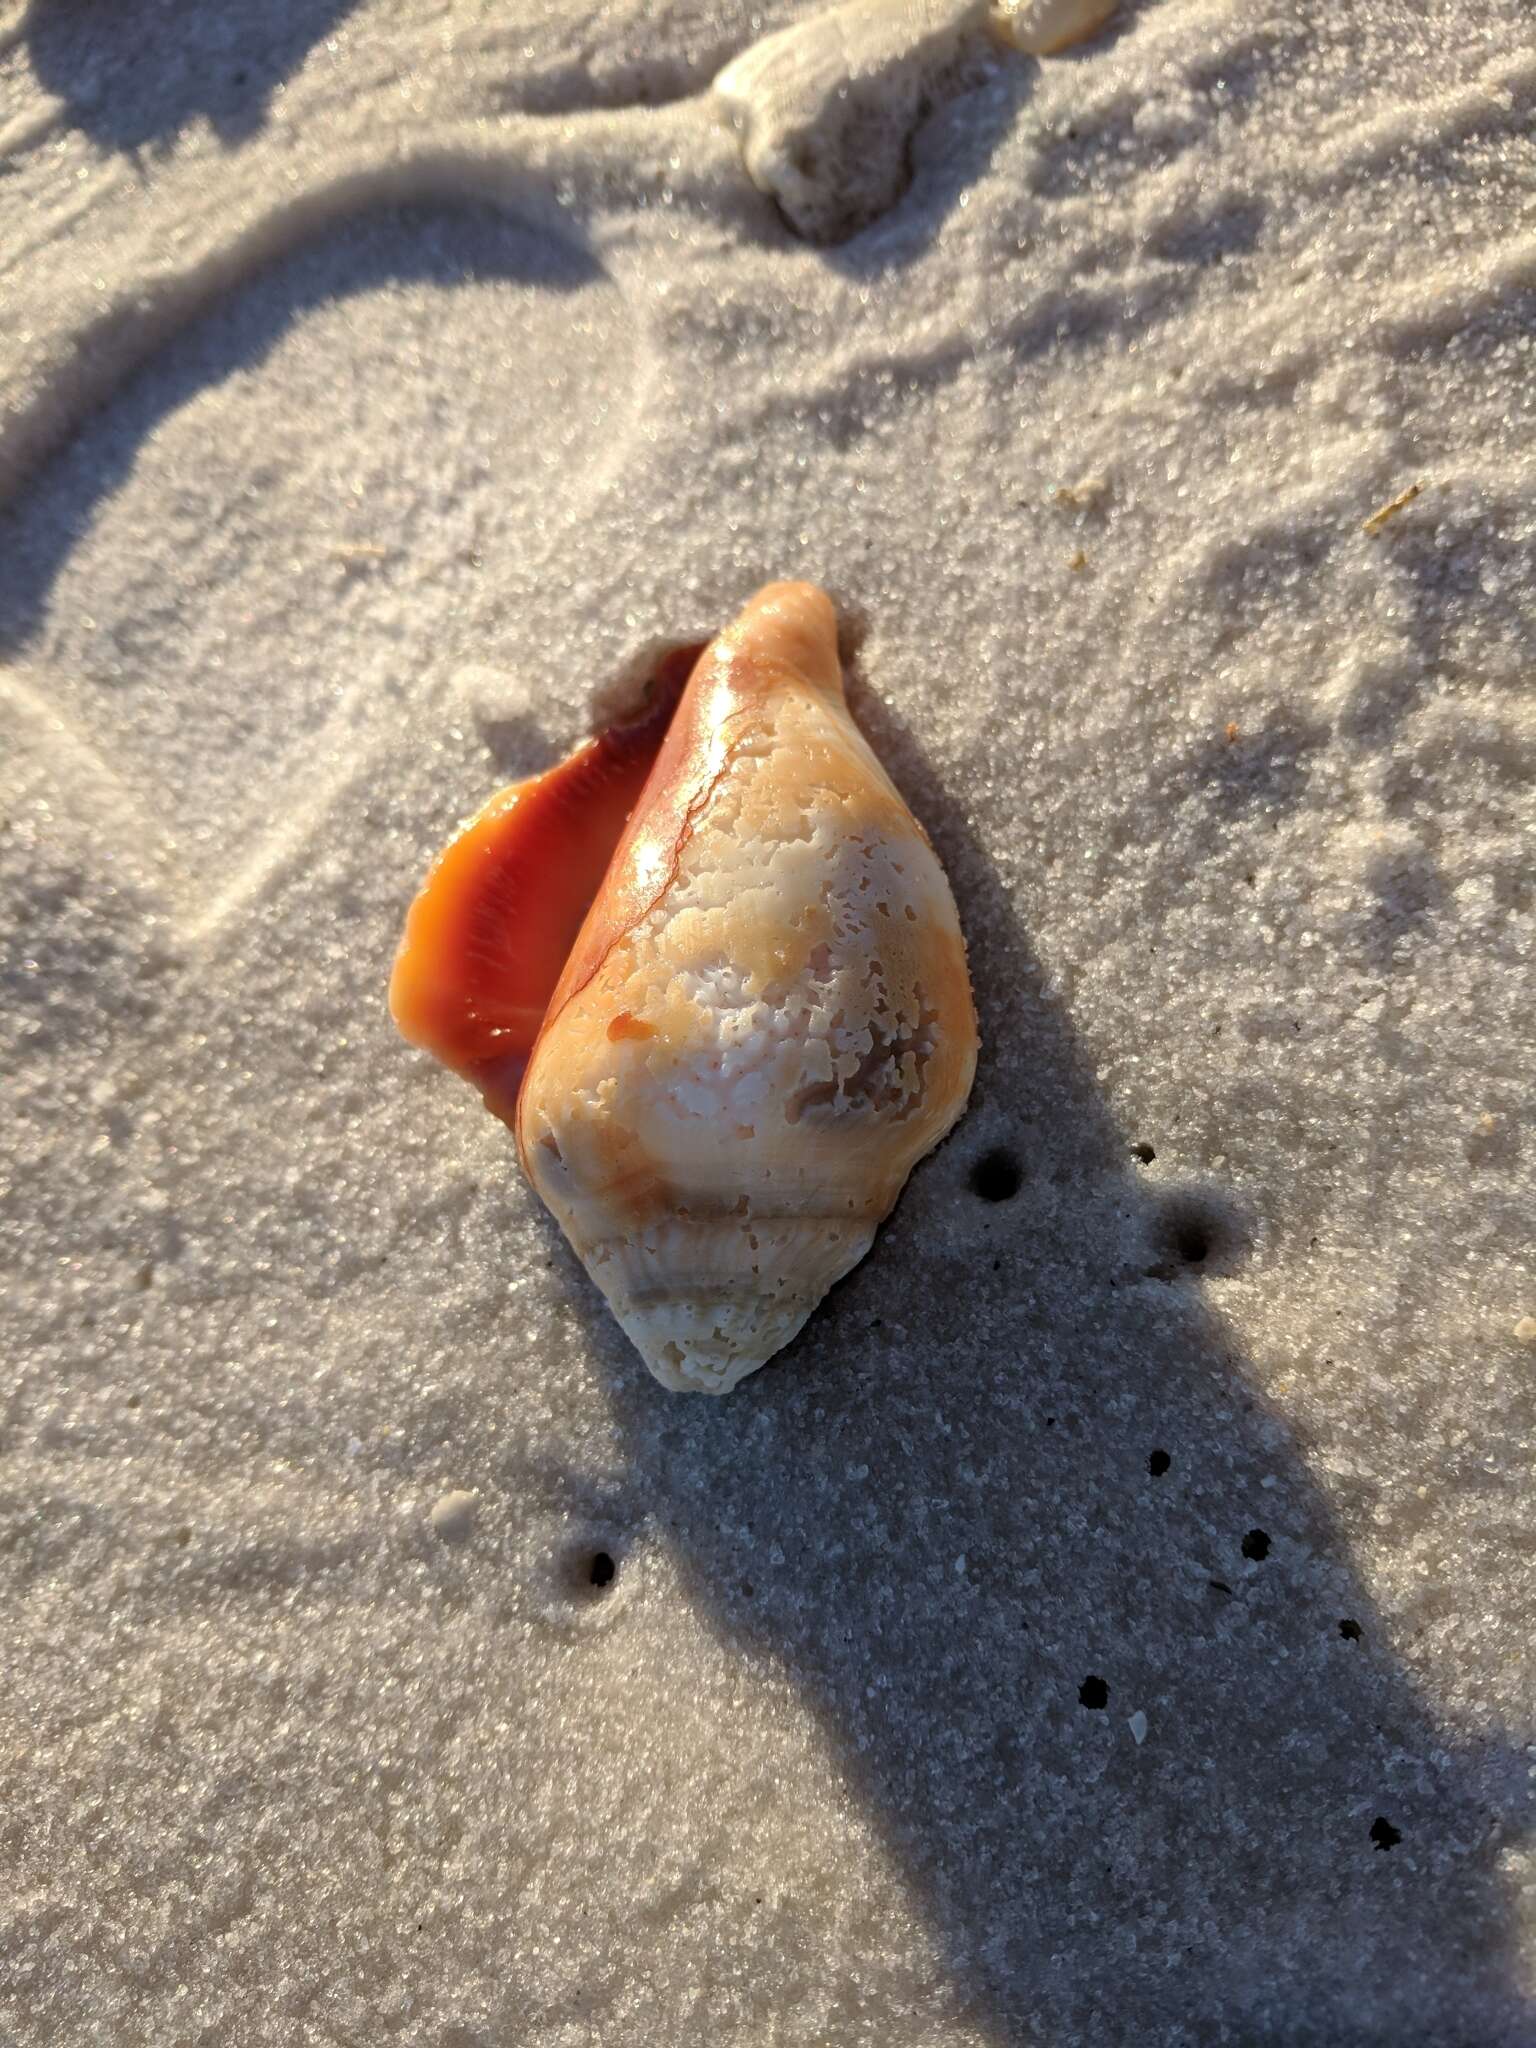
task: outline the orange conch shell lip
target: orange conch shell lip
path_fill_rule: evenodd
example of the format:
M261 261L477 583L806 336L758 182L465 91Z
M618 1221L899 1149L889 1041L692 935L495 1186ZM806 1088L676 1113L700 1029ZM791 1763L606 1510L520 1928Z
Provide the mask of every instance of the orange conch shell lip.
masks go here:
M676 649L657 666L648 703L638 715L587 742L550 770L504 789L482 808L440 855L409 912L388 992L392 1015L403 1036L479 1086L490 1109L511 1124L517 1092L548 1004L620 837L645 784L701 646Z
M912 1168L962 1114L975 1070L976 1022L958 916L936 854L847 712L831 601L811 584L770 584L707 649L673 658L645 717L590 742L557 767L496 797L441 855L410 913L391 987L391 1008L405 1035L475 1082L491 1108L513 1126L525 1170L653 1372L670 1388L723 1393L789 1341L830 1286L863 1256Z

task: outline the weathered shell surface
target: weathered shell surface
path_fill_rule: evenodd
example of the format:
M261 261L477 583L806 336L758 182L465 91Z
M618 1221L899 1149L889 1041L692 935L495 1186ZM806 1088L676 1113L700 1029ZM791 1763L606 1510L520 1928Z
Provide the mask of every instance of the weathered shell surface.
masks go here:
M794 228L814 242L842 240L892 206L907 184L910 135L962 63L967 36L986 21L986 0L848 0L771 34L742 52L715 78L713 93L742 138L744 164L754 183L774 197Z
M829 1287L863 1256L914 1165L962 1114L973 1076L978 1036L954 900L935 853L846 711L831 603L811 585L770 585L702 658L552 1000L519 1097L516 1128L525 1168L652 1371L669 1387L723 1393L789 1341Z

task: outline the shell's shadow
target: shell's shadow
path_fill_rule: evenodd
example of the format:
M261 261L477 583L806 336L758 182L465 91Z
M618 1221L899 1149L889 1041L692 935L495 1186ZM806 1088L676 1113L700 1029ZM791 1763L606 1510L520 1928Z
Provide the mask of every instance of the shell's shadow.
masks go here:
M1516 1986L1509 1914L1494 1863L1500 1837L1477 1785L1515 1777L1515 1757L1461 1751L1385 1648L1379 1622L1289 1428L1248 1383L1232 1334L1192 1276L1230 1270L1243 1260L1246 1222L1214 1188L1154 1193L1143 1159L1158 1133L1116 1129L1066 1018L1050 1003L1004 885L915 739L876 697L857 691L859 717L931 832L954 883L971 944L986 1049L972 1111L950 1142L919 1170L875 1249L780 1360L721 1403L663 1395L584 1291L595 1346L617 1363L611 1395L626 1446L633 1506L672 1533L693 1596L724 1642L781 1659L895 1852L942 1946L970 2020L992 2040L1272 2044L1529 2040L1536 2025Z

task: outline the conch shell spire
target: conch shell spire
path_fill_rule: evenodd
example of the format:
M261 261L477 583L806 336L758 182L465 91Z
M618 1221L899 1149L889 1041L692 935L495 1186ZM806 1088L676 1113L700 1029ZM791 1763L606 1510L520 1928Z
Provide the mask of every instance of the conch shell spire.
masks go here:
M401 1029L471 1076L514 1127L525 1170L654 1374L671 1388L723 1393L789 1342L830 1286L862 1258L915 1163L945 1135L966 1106L977 1053L976 1022L956 909L936 855L846 710L832 604L816 587L794 583L769 585L699 658L621 831L614 818L658 722L592 743L559 769L496 800L441 859L412 913L391 992ZM591 888L590 909L570 937L575 896ZM549 833L563 839L563 880L555 878ZM555 909L537 901L539 874L561 899ZM535 1034L528 1027L542 988L548 1000ZM590 751L607 745L610 756L597 776Z

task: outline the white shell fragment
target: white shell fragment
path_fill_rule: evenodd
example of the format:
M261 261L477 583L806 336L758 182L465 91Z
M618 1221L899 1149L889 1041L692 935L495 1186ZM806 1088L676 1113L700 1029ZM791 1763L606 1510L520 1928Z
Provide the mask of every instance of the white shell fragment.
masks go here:
M478 1505L478 1494L467 1490L453 1490L440 1497L431 1510L428 1518L433 1531L442 1540L451 1543L465 1542L472 1532Z
M1097 33L1115 13L1120 0L996 0L992 13L992 23L997 32L1014 47L1034 56L1052 55L1079 44Z
M519 1098L516 1135L527 1172L651 1370L672 1389L723 1393L790 1341L829 1288L864 1256L914 1164L944 1136L964 1109L974 1071L978 1034L955 902L934 851L846 710L831 602L810 584L769 585L701 659L546 1016Z
M838 6L768 36L733 59L713 82L715 96L741 136L745 166L755 184L773 197L798 233L821 244L844 239L895 203L907 183L910 136L962 66L967 37L986 22L986 0L847 0Z

